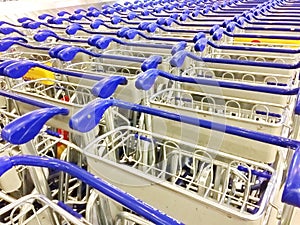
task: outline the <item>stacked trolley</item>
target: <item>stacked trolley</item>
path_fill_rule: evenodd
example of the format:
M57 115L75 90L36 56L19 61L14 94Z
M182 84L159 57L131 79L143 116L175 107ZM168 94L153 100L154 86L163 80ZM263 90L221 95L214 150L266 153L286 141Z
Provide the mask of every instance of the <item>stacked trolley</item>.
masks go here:
M300 25L299 20L300 4L297 0L227 1L197 0L146 0L131 2L107 4L100 9L96 6L78 8L74 11L42 11L38 16L25 14L16 19L0 21L1 138L0 179L1 198L0 219L2 224L181 224L231 225L235 223L254 225L290 224L294 207L300 207L299 197L299 130L300 100L299 73Z

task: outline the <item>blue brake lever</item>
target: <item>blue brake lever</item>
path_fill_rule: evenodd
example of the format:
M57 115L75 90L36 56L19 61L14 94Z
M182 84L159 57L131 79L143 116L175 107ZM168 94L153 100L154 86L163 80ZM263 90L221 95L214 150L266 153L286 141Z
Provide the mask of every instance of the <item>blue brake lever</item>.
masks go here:
M33 139L40 131L46 122L53 117L57 115L68 115L70 110L63 108L54 107L52 108L45 108L36 110L26 114L16 119L12 122L5 126L2 130L1 135L3 139L13 144L19 145L24 144Z

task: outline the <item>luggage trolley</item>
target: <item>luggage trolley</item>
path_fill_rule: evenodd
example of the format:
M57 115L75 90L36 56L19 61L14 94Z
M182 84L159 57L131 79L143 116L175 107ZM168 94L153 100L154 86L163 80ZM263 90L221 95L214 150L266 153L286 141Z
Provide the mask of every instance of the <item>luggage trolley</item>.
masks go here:
M115 211L118 209L117 213L112 214L111 222L114 221L141 222L141 224L153 224L148 221L158 224L182 224L177 221L135 198L118 189L102 180L70 163L47 157L27 156L22 156L2 157L3 161L9 162L6 167L5 165L1 171L1 175L15 166L21 165L28 166L44 167L56 171L60 171L78 179L93 188L91 192L92 197L86 209L86 213L93 208L92 207L97 206L100 211L96 212L97 216L102 216L101 220L109 218L109 215L105 214L101 215L100 213L108 212L112 213L113 211L103 205L103 202L96 206L95 197L104 198L105 200L108 196L116 202L108 201L112 204L118 205ZM35 121L41 128L45 121L41 120L37 121L33 120L34 114L42 115L40 113L47 114L52 110L48 110L39 112L35 111L21 117L4 127L2 131L2 135L6 141L8 141L12 144L22 145L26 143L26 141L31 140L39 132L39 128L32 133L28 133L19 138L14 138L20 135L19 130L16 125L20 123L24 123L25 127L24 129L32 128L32 122ZM78 212L74 212L69 207L62 203L58 204L80 220L82 217ZM3 212L13 208L10 204ZM18 216L10 218L18 219ZM34 217L39 214L34 213ZM139 215L145 217L143 218L139 217ZM98 195L100 191L102 194ZM41 219L44 217L38 218L36 219ZM130 212L136 213L135 215ZM14 209L13 212L17 212Z
M94 99L92 92L96 93L103 98L110 97L120 85L126 85L127 81L125 77L119 76L114 76L99 72L95 75L84 72L73 72L48 66L32 61L19 61L6 64L3 70L4 76L20 80L8 89L11 92L16 93L20 96L24 96L28 98L40 100L49 104L54 104L60 107L68 108L71 113L74 113L84 105L88 103ZM31 68L39 68L54 75L51 79L47 77L28 79L24 81L17 79L24 77ZM50 126L60 128L64 130L68 130L68 126L66 123L66 117L51 121ZM18 111L22 114L29 112L34 108L26 103L26 105L19 103L17 106Z
M222 219L222 224L231 224L235 222L241 222L249 224L262 224L268 220L271 206L280 186L284 160L280 148L274 151L278 154L276 163L268 164L251 160L225 153L219 150L206 147L141 129L133 127L119 127L97 138L85 148L84 153L88 161L89 171L111 182L121 188L164 211L187 224L197 224L202 223L219 224ZM72 117L69 125L74 129L84 132L91 131L107 108L114 106L125 108L165 118L211 129L236 135L256 141L261 137L260 141L266 142L264 137L276 137L271 135L251 131L202 120L162 110L125 102L120 100L112 99L108 100L95 100ZM261 183L262 179L267 182L264 190L254 188L253 183ZM185 205L186 210L177 210L181 204ZM87 117L93 118L93 123L87 123ZM289 140L277 136L274 140ZM160 192L159 199L153 194Z

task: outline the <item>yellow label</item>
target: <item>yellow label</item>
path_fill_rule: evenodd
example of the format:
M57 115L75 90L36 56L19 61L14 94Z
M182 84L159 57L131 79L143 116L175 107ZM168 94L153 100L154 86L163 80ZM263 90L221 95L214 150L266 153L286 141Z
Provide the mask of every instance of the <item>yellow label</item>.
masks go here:
M300 46L300 41L298 40L293 40L277 39L259 38L255 39L251 38L234 38L234 42L235 44L240 43L245 43L260 44L279 44L286 45L286 48L299 48Z
M23 79L28 80L35 80L44 78L49 79L55 80L55 74L52 72L41 68L35 67L33 67L27 72L23 78ZM54 83L53 81L47 80L42 80L39 82L45 85L53 85ZM52 66L52 63L50 62L46 62L45 65L48 66Z

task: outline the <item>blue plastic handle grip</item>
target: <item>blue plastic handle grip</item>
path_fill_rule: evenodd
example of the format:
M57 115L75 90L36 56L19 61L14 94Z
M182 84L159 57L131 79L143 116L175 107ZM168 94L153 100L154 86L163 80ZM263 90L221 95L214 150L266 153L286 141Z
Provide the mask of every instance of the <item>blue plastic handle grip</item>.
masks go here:
M28 21L35 21L31 18L27 17L21 17L23 18L19 18L16 20L20 23L21 23Z
M117 88L120 84L123 85L127 84L127 80L125 77L119 76L113 76L105 78L104 78L93 86L92 91L93 95L99 97L103 98L107 98L114 94Z
M24 33L12 27L0 27L0 33L6 35L13 34L11 33L16 33L22 36L26 36Z
M86 10L91 11L99 11L99 9L93 6L91 6Z
M214 79L201 78L193 77L188 77L176 76L167 72L155 69L150 69L145 72L139 74L137 79L135 83L136 88L143 90L148 90L152 87L156 80L158 76L160 76L170 80L187 83L211 86L215 86L224 88L228 88L247 91L260 92L279 95L297 95L299 91L299 88L288 89L280 87L269 86L263 85L253 85L227 81L218 81ZM300 114L300 110L298 111L294 110L296 114ZM295 107L300 106L300 100Z
M40 15L37 17L41 20L43 20L49 17L51 18L55 17L54 16L50 14L45 13Z
M88 13L87 12L86 10L81 8L82 9L77 9L73 12L76 14L80 14L82 12Z
M68 48L71 46L69 45L59 45L57 46L56 46L50 49L48 52L50 56L50 57L54 58L58 58L59 57L58 54L60 51L66 48Z
M94 20L92 23L91 21L90 27L93 29L97 29L106 22L104 22L104 21L100 19L98 19Z
M13 40L2 40L4 41L0 41L0 52L3 51L1 52L8 50L11 46L16 45L18 45L29 49L44 50L46 51L49 50L47 47L38 47L29 45L26 43L21 42Z
M92 46L96 46L97 41L103 37L102 35L94 35L89 38L88 39L88 44Z
M156 116L167 119L184 123L208 129L226 133L232 135L241 137L265 143L282 147L295 149L300 146L300 142L290 139L255 131L245 129L228 125L218 123L183 115L174 113L137 104L126 102L121 100L111 99L96 99L90 103L80 110L75 113L71 118L69 122L69 126L73 129L82 132L87 132L91 130L98 125L106 110L110 107L115 106L119 108L131 110Z
M61 11L56 14L61 17L65 15L70 15L72 14L66 11Z
M196 43L199 39L207 37L206 36L206 34L202 32L200 32L196 34L193 38L193 42Z
M143 22L142 22L138 25L138 29L141 30L147 30L147 27L152 23L145 21Z
M45 108L36 110L26 114L16 119L7 125L2 129L1 135L3 139L13 144L19 145L24 144L33 139L37 135L48 120L57 115L68 115L69 111L64 108L52 107L54 108Z
M69 35L74 35L78 32L77 31L82 29L83 28L81 24L75 23L74 23L70 25L66 28L65 32Z
M7 60L5 61L0 63L0 76L5 76L4 71L5 68L11 64L12 64L18 61L19 60Z
M2 41L7 40L18 41L19 42L28 43L28 40L26 38L22 37L6 37L1 39L4 40Z
M173 55L177 53L179 51L184 50L187 46L187 42L183 41L182 41L178 43L173 46L171 50L171 54Z
M34 156L26 156L0 157L0 175L2 175L14 166L18 166L22 165L25 166L44 167L50 169L67 173L73 177L75 177L79 180L95 189L129 209L139 215L156 224L161 225L170 225L183 224L178 221L170 217L149 205L101 179L96 177L92 174L68 162L59 160L54 158Z
M152 33L154 33L158 27L159 26L161 26L156 24L157 23L150 23L147 28L147 32Z
M196 42L194 46L194 50L197 52L203 52L207 45L207 41L208 42L206 38L202 38L200 39Z
M40 27L42 23L40 22L26 22L22 24L22 27L30 29L36 29Z
M14 27L20 27L20 25L14 24L1 20L0 21L0 26L2 26L4 24Z
M157 68L160 63L162 63L162 58L163 57L154 55L152 56L151 56L145 60L143 62L141 66L141 70L144 71L146 71L150 69L154 69Z
M55 39L59 39L58 35L52 31L44 30L45 31L40 31L36 33L33 37L35 41L40 42L44 42L47 38L52 37L57 38Z

